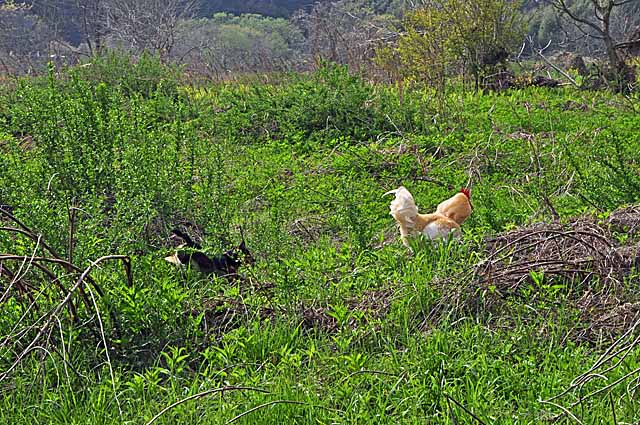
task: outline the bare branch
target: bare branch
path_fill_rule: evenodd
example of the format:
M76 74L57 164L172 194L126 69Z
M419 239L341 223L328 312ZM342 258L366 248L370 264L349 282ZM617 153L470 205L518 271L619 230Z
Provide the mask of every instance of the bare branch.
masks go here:
M0 382L8 377L11 372L19 365L22 360L36 345L39 340L45 333L56 318L61 309L70 301L75 291L81 288L83 282L89 275L93 268L103 261L110 260L123 260L127 273L127 277L130 278L131 269L130 266L130 260L128 256L120 255L107 255L99 258L93 262L84 271L73 286L68 290L67 294L61 302L53 309L42 318L47 317L45 323L40 328L35 336L23 351L17 357L8 369L0 375Z
M581 23L590 27L599 33L603 34L603 30L596 24L584 18L582 18L575 14L566 3L565 0L554 0L552 4L558 10L562 13L565 14L575 21Z

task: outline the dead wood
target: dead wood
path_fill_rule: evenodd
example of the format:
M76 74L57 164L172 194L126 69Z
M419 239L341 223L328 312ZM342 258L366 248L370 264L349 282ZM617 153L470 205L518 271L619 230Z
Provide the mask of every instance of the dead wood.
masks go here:
M67 258L63 258L59 253L46 243L44 236L34 231L10 212L0 208L0 222L12 224L0 227L0 234L7 235L8 242L20 238L33 243L29 254L0 253L0 307L11 299L16 301L12 308L20 308L20 316L11 327L11 331L0 338L0 355L11 364L8 369L0 373L0 381L9 376L30 353L38 351L61 353L63 360L68 357L64 341L57 341L52 335L56 326L61 327L65 324L81 327L92 334L105 348L109 349L100 312L94 294L103 296L104 292L89 273L100 263L111 260L121 261L124 265L128 284L133 285L130 257L122 255L113 255L105 256L91 262L87 268L83 268L71 262L74 244L73 233L75 214L70 212L70 226ZM76 300L78 295L90 319L82 322L80 318L80 307ZM119 333L118 323L114 313L109 311L111 322L115 330ZM66 308L68 316L63 315ZM90 286L84 287L87 282Z
M640 229L640 205L616 210L604 222L588 215L569 222L535 223L485 240L485 257L468 272L436 282L444 295L429 316L430 321L447 316L455 318L470 315L481 317L509 314L509 299L518 299L530 304L542 299L555 303L554 294L566 300L571 308L578 312L579 320L570 336L573 341L595 343L614 340L632 324L632 319L640 309L640 304L625 284L625 280L638 270L640 265L640 244L632 238Z

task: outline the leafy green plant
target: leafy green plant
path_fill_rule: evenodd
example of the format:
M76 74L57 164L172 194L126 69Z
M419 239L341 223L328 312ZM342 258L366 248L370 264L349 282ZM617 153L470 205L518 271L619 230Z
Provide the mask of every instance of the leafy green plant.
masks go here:
M180 67L173 64L162 63L160 56L144 53L137 58L125 52L109 51L101 56L92 56L91 61L69 71L71 75L75 75L80 79L97 83L104 83L110 86L119 88L127 95L137 94L147 98L151 98L159 93L163 95L172 97L177 95L182 73Z
M498 69L498 65L504 62L510 53L518 44L524 33L524 25L519 9L519 1L492 1L488 0L466 1L447 0L431 2L407 14L404 23L405 31L399 39L397 47L388 47L379 51L379 61L384 67L394 66L400 68L400 73L419 80L424 80L441 90L445 90L445 83L451 76L458 75L473 76L477 90L482 79Z
M33 349L10 375L3 375L10 352L23 343L13 330L18 320L37 320L29 296L36 298L43 313L53 306L41 288L51 288L52 280L32 279L33 261L25 261L21 271L23 292L6 271L12 266L0 257L0 379L5 390L0 401L0 423L145 423L169 407L156 423L225 423L248 411L236 421L263 424L287 422L391 423L395 422L478 423L468 412L492 424L537 423L560 412L540 402L558 394L604 352L611 337L595 326L603 316L570 300L587 292L578 282L524 269L524 279L537 283L504 300L506 313L483 309L482 300L503 295L491 281L467 295L479 299L474 315L454 315L454 295L488 255L487 246L495 236L533 222L565 221L596 208L603 210L597 218L605 224L621 204L637 202L637 118L622 98L609 93L537 89L515 90L499 95L450 90L443 97L427 87L372 84L351 75L345 67L328 66L314 75L292 75L275 84L220 83L201 88L164 86L164 69L149 70L149 84L136 80L148 72L141 68L119 80L113 69L87 76L92 67L20 81L0 92L0 201L64 257L72 250L75 263L85 266L104 254L125 253L132 257L133 285L129 285L119 269L102 264L91 274L104 292L97 300L105 336L92 334L84 322L57 321L45 347ZM409 187L421 212L429 212L464 186L471 186L474 212L462 226L462 240L434 242L415 238L412 253L401 244L384 193L401 185ZM172 227L182 226L213 257L244 240L257 261L242 266L237 280L208 276L163 261L177 249L168 236ZM594 397L572 412L583 422L611 422L611 400ZM610 387L618 422L638 421L633 401L623 385ZM4 229L0 234L0 252L31 256L36 242ZM613 383L638 367L636 347L606 377ZM634 271L625 277L618 294L634 306L638 276ZM631 244L637 236L611 229L620 244ZM600 379L584 383L584 391L597 391Z

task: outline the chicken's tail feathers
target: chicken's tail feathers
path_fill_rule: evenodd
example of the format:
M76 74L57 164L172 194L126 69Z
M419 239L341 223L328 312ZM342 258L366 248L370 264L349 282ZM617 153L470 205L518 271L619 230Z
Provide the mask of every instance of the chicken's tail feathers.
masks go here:
M413 197L409 191L405 187L401 186L398 188L393 190L386 193L385 195L390 194L394 194L395 196L394 200L391 201L390 206L390 212L395 218L395 214L398 213L414 220L418 213L418 210Z
M390 213L398 223L403 241L412 233L415 228L416 220L418 213L418 209L410 192L402 186L394 190L387 192L387 194L394 194L395 198L390 202Z

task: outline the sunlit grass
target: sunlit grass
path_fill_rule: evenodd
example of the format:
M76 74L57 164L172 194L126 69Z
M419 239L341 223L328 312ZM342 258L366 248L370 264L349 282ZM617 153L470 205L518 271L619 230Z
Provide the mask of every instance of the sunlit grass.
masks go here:
M33 351L1 385L0 423L144 424L169 405L209 389L245 386L261 390L228 390L177 404L154 423L224 423L247 411L236 423L411 423L478 424L469 411L486 424L543 423L562 411L541 402L559 393L594 362L609 343L587 345L568 337L577 317L573 307L549 292L538 305L525 299L508 299L500 312L479 314L433 314L443 296L483 257L484 238L532 222L553 220L554 210L563 221L582 213L606 214L619 206L638 202L640 120L619 97L602 93L535 89L494 94L451 93L444 103L436 104L428 89L407 89L401 103L395 88L369 85L338 68L328 68L315 75L297 77L277 86L228 84L196 89L145 82L144 90L119 86L117 80L96 84L94 76L24 81L0 100L0 201L64 256L68 248L69 207L79 208L74 240L74 262L83 267L104 254L132 255L134 283L130 288L120 270L105 266L94 275L106 295L97 299L103 313L115 381L111 380L103 345L88 329L96 324L94 313L79 305L85 329L62 315L49 340L50 349ZM463 226L464 240L445 243L415 240L412 254L400 242L383 193L400 185L408 187L425 213L463 186L472 185L473 214ZM196 224L208 252L220 252L240 242L240 227L258 263L242 270L243 278L233 282L175 269L161 259L173 250L167 239L173 225ZM612 408L608 393L585 402L572 411L586 423L612 423ZM610 391L619 423L639 420L631 394L622 384ZM7 335L25 310L23 297L3 302L0 335ZM27 239L0 234L0 251L27 255L35 247ZM636 348L609 377L612 381L637 367ZM0 370L6 370L20 346L1 345ZM68 362L62 361L61 333L64 338ZM42 309L50 308L56 300L42 300ZM637 275L630 275L627 285L637 285ZM583 391L598 388L594 380Z

